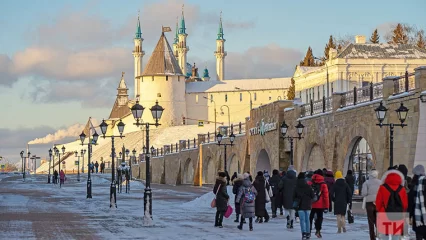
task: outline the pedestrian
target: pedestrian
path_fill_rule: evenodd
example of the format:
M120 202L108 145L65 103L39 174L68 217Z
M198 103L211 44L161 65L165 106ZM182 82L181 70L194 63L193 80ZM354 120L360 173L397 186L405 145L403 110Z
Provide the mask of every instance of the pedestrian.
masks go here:
M269 221L269 217L268 213L266 209L266 202L267 204L266 197L266 193L265 189L269 190L270 186L269 185L265 179L262 171L259 171L253 183L254 188L255 187L258 194L255 200L255 212L256 218L257 216L256 222L262 223L265 222L265 223ZM263 218L265 218L264 222Z
M249 171L246 172L249 174L249 178L250 182L254 183L253 182L253 180L251 175Z
M341 171L336 171L335 175L336 181L334 185L330 192L330 196L331 196L334 203L334 215L336 215L337 221L337 226L338 230L337 233L341 233L343 231L345 234L346 230L345 224L346 222L345 217L348 206L348 205L351 201L352 196L351 191L349 186L344 179Z
M104 160L101 160L100 169L101 174L105 173L104 172L105 164L103 161Z
M312 208L310 214L310 226L312 230L312 223L315 216L316 216L315 225L315 231L316 229L315 235L319 238L323 238L321 233L323 218L323 213L327 213L329 208L329 194L327 186L324 181L323 173L321 169L317 169L314 173L312 177L312 183L311 185L313 189L314 193L314 200L312 204Z
M333 177L333 172L328 170L326 173L324 180L327 185L329 192L330 194L332 189L332 188L335 182L334 175ZM332 199L329 194L329 212L332 212L333 208Z
M297 177L296 187L294 190L294 201L297 202L296 207L300 219L300 223L302 235L302 239L310 239L310 221L309 219L312 206L312 199L314 198L314 194L313 190L307 183L305 179L306 177L304 172L300 172Z
M235 196L234 202L235 204L235 208L236 218L234 222L236 222L238 223L240 219L239 218L241 213L240 208L241 208L240 203L237 199L238 192L240 188L243 184L244 178L243 180L243 175L239 174L237 174L237 175L233 180L233 189L232 191Z
M391 213L392 211L392 216L396 216L399 212L401 215L401 219L403 219L403 213L407 211L408 205L408 199L404 185L404 175L400 171L396 170L389 170L385 172L382 178L382 184L379 188L376 199L376 207L377 211L381 218L389 217L388 215L382 213ZM388 227L379 225L377 227L380 239L389 239L390 236L392 240L400 239L402 233L396 233L390 232Z
M365 207L367 214L369 229L370 240L376 240L376 227L377 229L376 222L376 217L377 213L376 206L375 202L378 190L381 184L381 180L377 179L378 175L378 171L374 169L370 171L369 175L369 179L363 184L362 189L361 195L365 198Z
M64 184L65 180L65 174L63 170L61 170L59 176L60 174L60 185Z
M255 216L255 200L253 200L257 198L258 193L256 189L250 180L250 176L249 173L244 173L243 176L244 179L242 185L239 189L236 201L240 203L241 211L241 220L238 229L242 230L243 225L245 222L245 218L249 218L249 230L253 232L253 219Z
M282 196L282 206L284 207L285 215L287 219L287 223L286 227L290 229L292 229L295 218L295 210L293 209L294 195L294 190L296 186L297 180L296 175L296 171L289 168L284 178L282 178L279 184L279 189L281 190Z
M347 184L349 185L351 192L352 196L354 193L355 181L355 177L353 175L353 171L348 169L347 174L345 178ZM349 207L351 210L352 208L352 202L350 202Z
M54 177L54 184L57 184L58 182L58 175L59 175L57 170L54 170L54 175L53 173Z
M96 161L95 165L94 163L96 174L98 173L99 163Z
M264 170L263 175L264 173L265 180L269 182L270 176L268 170Z
M235 178L236 180L237 176L237 172L234 172L231 178L231 181L233 184L234 180Z
M279 173L280 172L276 169L274 169L272 173L273 173L272 177L270 178L269 183L272 189L273 195L273 196L271 199L272 218L276 218L277 216L277 209L279 206L281 210L283 208L281 207L282 203L281 198L282 200L282 196L280 193L279 188L278 186L281 179Z
M228 171L225 170L226 180L227 181L227 185L230 185L230 177Z
M414 175L412 179L410 191L408 195L408 209L411 223L413 231L416 233L416 239L419 240L426 239L426 210L425 212L426 205L424 199L426 199L426 194L425 190L426 182L425 173L425 169L423 165L418 165L414 167L413 172Z
M224 172L219 172L212 192L216 194L216 210L215 223L215 227L223 228L223 216L227 209L229 196L227 192L227 188L226 173Z

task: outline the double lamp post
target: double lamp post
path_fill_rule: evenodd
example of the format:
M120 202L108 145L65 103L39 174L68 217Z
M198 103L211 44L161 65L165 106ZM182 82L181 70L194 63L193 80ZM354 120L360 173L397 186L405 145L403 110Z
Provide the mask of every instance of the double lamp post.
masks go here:
M227 169L227 146L233 146L233 143L235 139L235 136L232 132L230 136L229 135L230 143L221 143L221 142L223 139L223 137L221 133L218 133L216 137L217 139L217 145L220 146L224 146L224 170L226 173Z
M29 159L30 158L30 154L32 153L28 152L28 157L24 157L24 151L21 151L20 154L22 162L22 169L23 179L25 182L26 174L26 159Z
M88 145L88 167L90 164L90 162L92 150L92 145L96 145L99 136L95 130L94 134L92 136L92 141L90 138L90 134L88 137L88 142L89 143L85 144L84 143L86 136L83 131L79 136L80 138L81 144L82 146L87 145ZM87 194L86 198L92 198L92 190L91 177L91 173L90 169L88 169L87 188ZM81 154L83 158L83 171L82 171L84 174L84 158L85 150L81 150Z
M53 152L57 155L55 156L58 156L59 162L58 160L59 170L59 175L61 171L61 154L58 148L55 146L53 150L55 151ZM62 157L65 153L65 148L63 145L61 149L62 151ZM61 184L62 184L60 180L60 186L61 188Z
M283 140L284 139L288 139L290 143L290 165L292 165L294 164L294 160L293 147L294 149L293 143L294 139L298 139L299 140L303 138L302 136L303 132L305 126L299 121L297 125L295 127L297 131L298 136L296 137L290 136L286 136L289 126L283 121L280 128L281 128L281 132Z

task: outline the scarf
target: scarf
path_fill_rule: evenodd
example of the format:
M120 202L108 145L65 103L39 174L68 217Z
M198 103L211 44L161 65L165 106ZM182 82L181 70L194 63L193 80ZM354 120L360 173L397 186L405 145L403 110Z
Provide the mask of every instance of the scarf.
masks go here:
M417 193L415 201L415 210L414 214L415 216L416 226L423 226L426 219L426 211L424 199L423 190L424 190L423 181L426 178L423 176L419 178L418 183L416 187L416 191Z

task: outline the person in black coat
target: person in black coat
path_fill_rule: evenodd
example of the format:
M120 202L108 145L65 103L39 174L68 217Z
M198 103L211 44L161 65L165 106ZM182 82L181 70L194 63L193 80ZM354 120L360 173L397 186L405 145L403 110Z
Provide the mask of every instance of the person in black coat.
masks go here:
M347 205L351 202L352 198L352 193L350 188L343 177L341 171L337 171L335 175L336 179L336 181L331 190L330 196L331 196L334 203L334 214L336 215L337 219L337 225L338 229L337 233L346 232L345 223L345 217L347 209Z
M240 188L243 184L244 178L243 180L243 175L239 174L237 174L233 180L233 194L235 194L235 200L234 198L235 208L236 218L234 222L239 222L239 217L241 213L241 209L240 202L237 202L237 198L238 192Z
M296 207L300 220L301 230L303 239L309 239L310 235L310 211L312 207L312 200L314 197L314 193L312 187L308 185L305 179L306 177L304 172L299 173L297 178L296 187L294 190L294 200L298 202L298 206Z
M253 182L253 179L249 171L245 172L248 174L249 174L249 178L250 182Z
M223 216L227 209L229 196L227 192L227 188L226 173L224 172L219 172L216 181L215 185L213 189L213 193L216 194L216 206L217 210L215 220L215 227L223 228L222 221L223 223Z
M293 228L293 222L295 218L295 211L293 208L293 200L294 202L293 196L294 190L296 186L297 179L296 178L296 174L295 170L288 170L286 176L281 180L279 184L279 188L282 194L282 204L285 210L285 215L290 217L288 218L287 219L287 228Z
M272 177L270 178L269 183L272 188L273 196L271 199L272 217L272 218L276 218L277 216L277 208L281 208L280 209L282 213L282 203L281 198L282 200L282 196L280 193L278 186L281 179L279 173L279 171L275 169L272 173L273 173Z
M259 171L253 183L253 185L258 193L255 200L255 216L257 217L256 222L262 223L263 222L263 218L265 218L265 222L269 222L269 217L268 213L266 209L266 196L265 187L268 191L270 187L269 185L266 181L263 175L263 171Z
M345 178L346 183L348 184L351 192L351 197L354 193L355 181L355 176L354 178L352 170L348 170L347 173L347 174ZM352 209L352 202L349 203L349 208Z
M234 172L231 178L231 182L234 182L234 179L238 178L237 177L237 172Z
M426 219L420 218L420 223L416 221L415 212L416 207L422 207L421 204L415 205L419 200L417 195L419 190L423 196L423 199L426 199L426 193L425 189L426 185L426 179L422 178L421 183L418 179L425 176L425 169L423 165L418 165L413 168L413 172L414 176L413 175L412 181L410 185L410 190L408 194L408 209L410 220L412 224L412 228L416 235L416 239L426 239ZM418 189L420 182L423 188L422 189ZM422 204L425 205L425 203Z

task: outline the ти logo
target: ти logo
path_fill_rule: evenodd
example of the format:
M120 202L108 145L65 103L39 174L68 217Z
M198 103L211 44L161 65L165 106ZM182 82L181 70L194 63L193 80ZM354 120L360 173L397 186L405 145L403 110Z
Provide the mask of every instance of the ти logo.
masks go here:
M378 232L382 235L403 236L401 235L408 236L408 229L409 227L408 222L408 218L409 214L406 212L379 212L381 213L377 213L377 221L376 223Z

